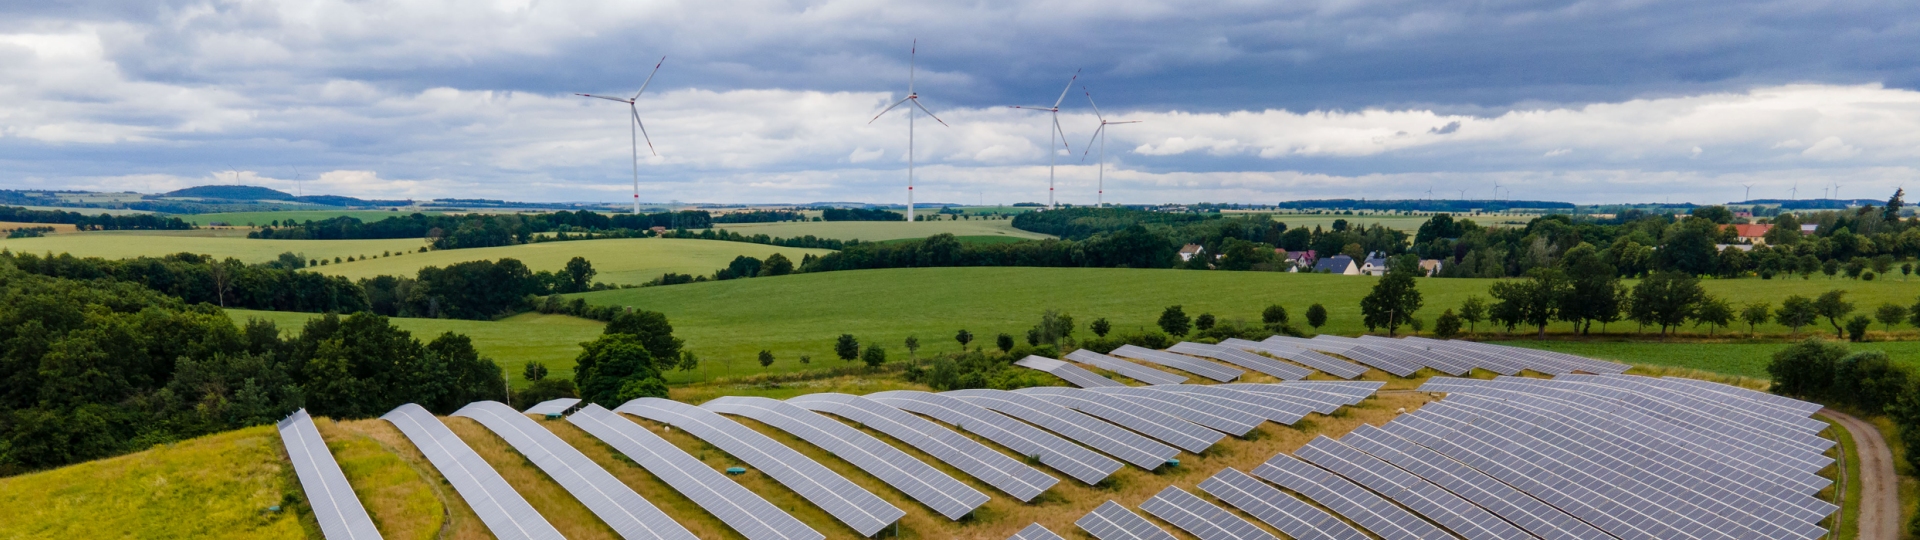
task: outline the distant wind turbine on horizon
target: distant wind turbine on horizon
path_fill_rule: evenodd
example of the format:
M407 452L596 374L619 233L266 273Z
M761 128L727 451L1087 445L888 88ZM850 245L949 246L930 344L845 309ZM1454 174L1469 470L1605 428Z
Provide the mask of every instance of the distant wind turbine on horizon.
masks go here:
M900 105L911 101L913 106L906 110L909 121L909 146L907 155L908 161L908 190L907 221L911 222L915 220L913 197L914 139L914 116L913 109L917 108L944 126L948 126L919 102L914 86L917 52L917 38L910 50L909 86L907 96L895 102L884 109L868 122L871 124L879 118Z
M633 189L633 214L640 215L640 203L638 189L638 163L637 146L639 141L644 138L649 146L650 152L655 156L659 156L645 130L641 118L638 114L636 101L640 97L664 62L663 56L635 94L628 98L622 98L580 93L575 95L619 102L629 105L630 113L630 135L632 151Z
M1745 197L1743 200L1743 202L1751 201L1751 189L1754 184L1742 184L1745 189Z
M1110 121L1104 118L1103 114L1098 108L1091 95L1090 90L1083 86L1083 92L1085 92L1090 103L1100 121L1099 126L1090 140L1088 150L1083 153L1083 161L1091 151L1095 138L1099 141L1100 156L1098 174L1098 190L1097 205L1104 205L1104 151L1107 129L1111 125L1137 123L1141 121Z
M1081 70L1077 70L1055 102L1051 107L1029 106L1012 106L1012 108L1030 110L1042 110L1050 112L1052 125L1050 132L1050 141L1048 153L1050 158L1049 169L1049 186L1048 209L1056 208L1055 189L1055 170L1058 152L1050 146L1056 141L1070 152L1064 132L1058 120L1058 111Z

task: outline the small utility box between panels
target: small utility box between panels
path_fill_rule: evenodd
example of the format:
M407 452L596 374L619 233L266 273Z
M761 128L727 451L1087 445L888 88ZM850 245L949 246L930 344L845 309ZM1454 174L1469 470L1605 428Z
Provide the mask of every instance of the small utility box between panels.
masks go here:
M726 473L730 475L739 475L743 474L747 471L744 467L730 467L725 470Z

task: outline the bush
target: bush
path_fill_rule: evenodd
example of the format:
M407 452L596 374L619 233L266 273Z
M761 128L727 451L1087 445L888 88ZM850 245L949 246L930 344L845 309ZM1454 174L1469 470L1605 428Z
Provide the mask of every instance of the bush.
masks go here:
M883 364L888 360L884 348L878 345L869 345L860 356L861 360L870 368L876 368Z
M1871 328L1872 320L1866 316L1862 315L1856 315L1846 321L1845 326L1849 341L1860 342L1865 341L1866 332Z
M1835 401L1851 406L1868 414L1877 414L1887 411L1898 399L1902 393L1913 389L1912 373L1893 363L1885 351L1871 350L1855 352L1837 361L1830 393Z
M1004 356L975 351L951 353L933 357L924 368L912 365L905 371L908 381L924 384L938 391L983 388L1010 390L1040 386L1055 386L1063 383L1056 378L1043 372L1012 366Z
M1005 333L1001 333L997 335L995 343L997 348L1003 352L1008 352L1014 347L1015 343L1013 336Z
M1087 340L1081 343L1081 347L1090 351L1106 354L1124 345L1133 345L1145 348L1156 349L1164 349L1171 346L1176 342L1170 337L1164 334L1149 331L1129 334L1115 334L1102 338Z
M552 399L578 397L577 389L572 380L568 379L542 379L534 382L525 389L514 393L510 402L515 409L523 410L535 404Z
M1833 375L1839 361L1848 354L1847 347L1816 337L1809 338L1775 353L1766 369L1772 381L1770 391L1780 395L1825 402L1832 396Z
M1462 320L1452 309L1447 309L1435 320L1434 331L1435 336L1442 339L1450 339L1460 335Z

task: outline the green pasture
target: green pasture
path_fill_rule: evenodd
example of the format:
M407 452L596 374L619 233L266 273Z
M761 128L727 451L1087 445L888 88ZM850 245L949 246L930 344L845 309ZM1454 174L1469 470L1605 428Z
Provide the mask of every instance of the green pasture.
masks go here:
M231 230L196 230L192 231L102 231L58 235L36 238L0 239L0 248L27 253L70 253L76 256L115 259L145 256L155 257L184 252L236 258L247 263L267 262L283 252L298 253L309 259L377 255L385 251L414 251L426 244L422 239L354 240L261 240L244 238L244 233Z
M425 342L447 332L467 335L481 354L492 359L504 369L515 386L523 386L527 383L520 376L522 368L528 361L541 361L556 377L571 378L574 362L581 349L580 344L595 339L605 327L602 322L568 316L526 313L495 321L476 321L449 319L391 318L391 323ZM308 320L321 314L229 309L226 313L238 323L244 324L249 318L259 318L273 322L284 332L298 332Z
M948 232L957 236L1002 236L1015 238L1042 239L1050 236L1012 228L1011 220L985 220L973 219L908 222L867 222L863 221L754 223L736 224L715 224L716 228L747 235L764 234L774 237L794 237L811 235L820 238L847 240L880 241L910 238L922 238Z
M798 265L806 254L824 255L830 250L783 247L742 242L688 239L640 238L636 239L607 239L533 243L509 246L433 251L331 264L313 269L322 273L359 279L382 275L416 275L419 269L428 266L444 266L466 261L516 258L534 270L560 271L572 257L585 257L598 272L594 280L614 284L641 284L668 272L708 276L741 255L762 259L776 253L784 255Z
M213 222L220 222L235 226L265 226L274 221L315 221L341 217L352 217L368 222L417 213L437 216L441 213L432 211L420 212L401 210L397 211L375 210L291 210L287 211L229 212L173 216L197 225L206 225Z

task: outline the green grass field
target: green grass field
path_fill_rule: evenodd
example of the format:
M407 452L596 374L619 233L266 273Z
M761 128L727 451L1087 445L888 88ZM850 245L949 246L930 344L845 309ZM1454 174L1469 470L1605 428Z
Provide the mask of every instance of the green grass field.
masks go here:
M204 225L214 222L221 222L236 226L267 226L270 222L291 220L298 221L321 220L344 216L356 218L366 222L375 221L417 213L414 211L360 210L291 210L287 211L233 212L187 215L176 215L181 219L197 225ZM425 211L420 213L438 216L441 212Z
M641 238L637 239L608 239L534 243L509 246L435 251L333 264L313 269L324 274L345 276L356 280L381 275L415 275L420 268L427 266L444 266L465 261L516 258L534 270L561 271L569 259L578 255L589 260L597 271L596 281L617 284L641 284L668 272L696 275L710 275L740 255L762 259L779 252L798 265L806 254L821 255L832 252L828 250L783 247L741 242L688 239Z
M821 238L848 240L879 241L910 238L922 238L947 232L959 236L1003 236L1017 238L1042 239L1050 236L1012 228L1011 220L975 220L949 220L918 222L866 222L852 221L830 222L794 222L731 224L717 224L717 228L748 235L765 234L775 237L793 237L810 235Z
M1787 341L1761 342L1712 342L1702 343L1686 342L1664 343L1649 338L1645 341L1620 341L1513 340L1496 342L1505 345L1551 350L1595 358L1638 364L1691 368L1756 379L1768 379L1766 367L1774 353L1789 346ZM1893 341L1887 342L1846 343L1853 350L1884 350L1896 361L1920 371L1920 341Z
M580 343L592 340L602 332L605 323L568 316L527 313L495 321L474 321L447 319L398 318L390 319L394 325L413 334L415 338L426 341L449 331L469 336L479 352L497 362L516 386L523 386L527 383L519 376L527 361L539 361L545 364L556 377L571 378L574 361L580 352ZM319 314L228 309L227 314L239 324L250 318L260 318L274 322L283 332L296 332L311 318Z
M76 256L114 259L144 256L155 257L184 252L236 258L249 264L270 261L283 252L301 253L308 258L378 255L384 251L413 251L426 244L420 239L359 240L259 240L230 235L237 232L229 230L217 231L178 231L197 234L159 234L173 231L142 231L138 233L112 231L77 233L36 238L0 239L0 248L29 253L70 253Z

